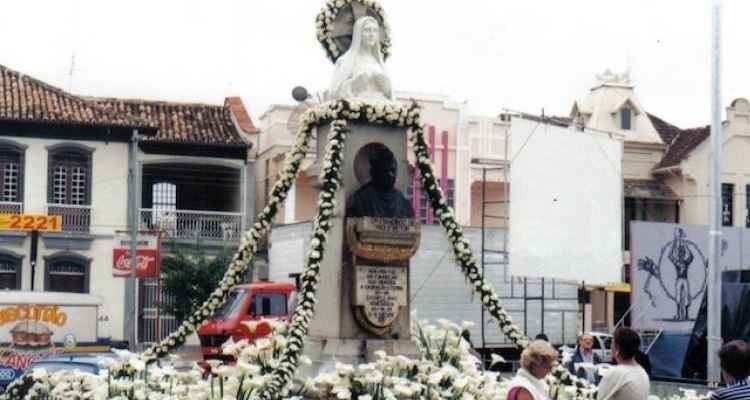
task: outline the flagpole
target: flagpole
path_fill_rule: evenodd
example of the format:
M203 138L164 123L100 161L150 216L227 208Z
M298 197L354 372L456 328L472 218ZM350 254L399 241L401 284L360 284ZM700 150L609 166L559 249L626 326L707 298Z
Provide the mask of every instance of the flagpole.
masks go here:
M712 0L711 75L711 127L710 131L711 145L709 213L710 218L709 239L709 257L707 291L708 300L707 317L707 381L710 386L716 386L720 381L721 374L718 353L722 341L721 334L721 304L722 282L721 275L720 254L722 235L721 225L722 221L721 214L721 160L722 138L721 99L721 0Z

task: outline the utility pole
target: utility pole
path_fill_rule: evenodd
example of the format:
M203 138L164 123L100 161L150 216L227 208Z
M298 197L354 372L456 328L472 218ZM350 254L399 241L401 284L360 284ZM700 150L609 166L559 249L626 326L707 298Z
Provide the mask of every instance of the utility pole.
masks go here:
M130 219L128 223L131 237L131 247L130 266L132 274L126 278L125 289L124 332L131 350L135 350L137 338L136 332L137 326L136 316L137 310L137 280L134 275L137 267L137 239L139 215L138 204L138 139L139 141L138 131L134 129L131 139L130 148L130 166L128 174L129 214Z
M711 79L711 127L710 131L711 145L709 213L710 217L709 238L709 266L707 288L708 303L707 312L707 379L709 386L717 386L720 381L720 366L718 356L718 351L721 344L721 309L722 277L720 261L720 254L722 235L721 224L722 220L721 189L721 163L722 141L721 106L721 0L712 0Z

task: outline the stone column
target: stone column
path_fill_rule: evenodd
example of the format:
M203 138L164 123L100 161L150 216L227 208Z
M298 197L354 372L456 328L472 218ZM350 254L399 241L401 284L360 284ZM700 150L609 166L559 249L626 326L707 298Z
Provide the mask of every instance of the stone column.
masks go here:
M301 371L302 375L328 371L333 368L333 360L354 363L372 361L374 352L381 349L393 354L416 354L416 349L410 341L410 310L408 278L407 273L407 305L401 309L388 337L378 337L364 329L355 319L353 303L353 273L352 256L346 245L346 220L345 216L346 200L362 185L369 181L369 160L367 156L357 156L366 145L383 144L395 155L398 165L395 187L403 193L407 193L411 178L406 157L406 130L369 124L350 124L345 146L344 163L342 170L342 184L336 196L337 204L322 265L315 316L310 325L309 338L305 348L305 354L313 360L313 366ZM329 126L318 128L317 161L311 172L321 169Z

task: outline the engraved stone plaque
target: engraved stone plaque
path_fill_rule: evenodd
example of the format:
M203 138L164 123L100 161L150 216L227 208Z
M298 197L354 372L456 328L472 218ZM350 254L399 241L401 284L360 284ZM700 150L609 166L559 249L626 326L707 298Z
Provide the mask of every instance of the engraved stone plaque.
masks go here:
M400 307L407 305L407 269L403 266L381 266L357 265L355 273L355 305L363 308L363 315L369 325L379 328L388 328L398 316Z
M366 217L362 218L349 218L347 224L347 239L351 252L360 257L384 262L401 261L409 260L416 252L419 246L420 231L418 222L414 219L392 218L379 218Z

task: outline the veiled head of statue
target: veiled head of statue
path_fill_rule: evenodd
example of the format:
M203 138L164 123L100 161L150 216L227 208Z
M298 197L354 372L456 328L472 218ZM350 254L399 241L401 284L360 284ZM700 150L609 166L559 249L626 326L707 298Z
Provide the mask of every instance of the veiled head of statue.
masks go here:
M392 152L387 147L382 147L372 152L369 157L371 181L374 186L381 190L389 190L393 188L395 184L397 172L397 162Z

